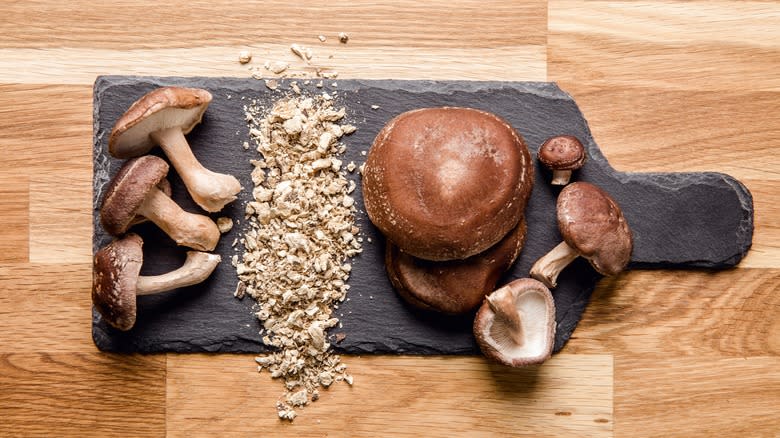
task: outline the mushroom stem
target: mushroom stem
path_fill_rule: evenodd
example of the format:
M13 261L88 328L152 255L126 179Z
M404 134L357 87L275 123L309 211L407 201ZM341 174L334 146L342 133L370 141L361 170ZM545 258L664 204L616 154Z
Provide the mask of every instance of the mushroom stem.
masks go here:
M572 174L572 170L553 170L553 177L551 183L553 185L567 185L570 180Z
M555 288L557 285L557 277L564 268L580 255L579 253L564 241L563 241L535 262L530 271L530 276L535 279L542 282L549 288Z
M157 131L150 134L151 138L159 144L181 177L190 194L197 204L207 211L212 212L220 211L226 204L236 200L236 195L241 189L240 183L234 176L214 172L207 169L200 163L194 155L180 127L174 127Z
M194 251L188 251L186 260L180 268L162 275L152 276L139 276L136 285L136 295L148 295L189 286L203 282L214 270L221 260L219 255L209 253Z
M491 294L486 297L487 304L494 313L497 320L502 322L514 344L518 347L524 345L524 340L522 323L520 319L520 313L514 301L514 294L507 291L507 293L499 294Z
M137 213L149 219L164 231L179 245L209 252L215 248L220 237L219 229L212 219L206 216L187 212L182 209L173 200L156 187L150 191L137 211Z

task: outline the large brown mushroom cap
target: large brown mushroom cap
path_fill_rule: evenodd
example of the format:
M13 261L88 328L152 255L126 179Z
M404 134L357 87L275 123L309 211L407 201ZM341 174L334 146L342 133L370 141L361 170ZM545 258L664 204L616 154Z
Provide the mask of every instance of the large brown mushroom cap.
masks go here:
M481 350L486 357L502 364L517 367L539 364L551 357L554 344L556 327L554 302L550 291L539 281L528 278L520 278L488 295L476 315L473 326L475 338Z
M566 186L560 193L557 203L557 218L560 231L566 243L589 261L597 271L604 275L614 275L622 271L630 260L633 247L632 233L619 206L604 190L592 184L584 182L576 182Z
M121 330L128 330L135 324L136 316L136 285L139 277L143 259L142 249L143 241L138 235L132 233L119 240L115 240L97 252L94 257L93 274L92 301L98 311L109 324Z
M180 127L183 133L187 134L202 120L202 116L212 99L212 95L206 90L194 88L174 87L160 87L148 93L135 102L131 106L116 122L109 138L109 152L116 158L130 158L145 154L157 144L150 138L150 133L167 128Z
M386 257L386 267L391 283L400 296L414 306L429 310L434 310L449 314L459 314L467 312L481 303L485 295L494 290L499 277L510 268L517 258L525 242L527 228L525 220L521 219L520 223L497 244L483 252L463 260L437 262L420 259L401 252L392 242L387 242Z
M388 239L406 253L419 258L436 261L463 259L484 251L495 244L517 225L526 205L533 183L533 166L524 140L506 121L488 112L466 108L443 107L422 109L403 113L388 123L377 136L368 155L363 174L363 187L366 210L372 221Z
M123 234L133 222L136 217L136 212L143 202L148 193L162 181L168 173L169 167L167 163L159 157L148 155L129 160L124 163L106 189L101 208L101 222L105 230L109 233L117 236Z

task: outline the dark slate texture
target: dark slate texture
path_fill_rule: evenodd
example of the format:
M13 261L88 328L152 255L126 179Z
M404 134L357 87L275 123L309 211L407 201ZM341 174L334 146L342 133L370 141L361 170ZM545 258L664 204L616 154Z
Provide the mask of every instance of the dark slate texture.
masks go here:
M323 89L303 85L305 92L335 94L337 104L347 106L347 120L359 129L343 139L348 147L344 162L362 163L375 135L390 118L404 111L429 106L467 106L491 111L507 119L525 138L533 155L544 139L557 134L575 134L587 147L589 162L572 179L593 182L608 191L622 207L634 234L635 246L630 268L726 268L739 263L751 246L753 226L752 198L746 187L730 176L718 173L621 173L612 169L593 140L586 121L571 97L552 83L339 80L337 89L327 80ZM252 314L252 299L237 300L232 296L237 280L229 258L238 251L230 245L242 232L244 206L251 194L250 159L256 157L253 147L245 151L241 144L249 138L242 107L252 98L267 107L289 90L285 80L274 93L255 79L123 77L98 77L94 89L94 249L111 241L99 225L98 210L103 188L121 163L107 155L107 139L114 122L134 100L159 85L177 85L207 88L215 97L202 122L188 137L195 154L209 169L238 176L245 189L236 202L212 217L227 215L240 223L222 239L216 250L224 259L210 279L198 286L138 299L139 322L125 334L108 327L93 310L93 339L100 350L130 352L265 352L260 340L259 323ZM361 208L358 220L363 233L374 241L364 244L364 253L354 259L349 299L335 311L343 325L330 333L347 335L335 348L342 353L467 354L479 353L471 333L472 314L450 317L410 309L393 291L383 269L383 242ZM555 220L555 199L560 189L549 186L550 173L537 166L535 186L527 209L528 241L516 266L501 282L526 276L532 263L561 240ZM580 258L564 271L554 292L557 324L555 351L560 350L572 334L600 277ZM159 274L180 266L186 250L176 247L171 240L150 224L135 227L145 240L143 274ZM198 212L172 168L173 198L187 210ZM357 182L356 202L363 207L358 173L348 175Z

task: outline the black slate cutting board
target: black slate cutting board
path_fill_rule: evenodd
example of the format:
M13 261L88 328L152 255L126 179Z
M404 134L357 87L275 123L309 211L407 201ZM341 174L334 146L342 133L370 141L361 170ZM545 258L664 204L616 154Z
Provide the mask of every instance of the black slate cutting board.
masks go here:
M330 93L347 111L346 121L357 126L359 130L343 139L348 148L343 161L362 163L374 137L387 121L403 111L430 106L468 106L493 112L507 119L524 137L534 155L544 139L557 134L575 135L586 145L589 162L572 178L600 185L618 201L634 234L635 247L629 268L726 268L739 263L751 246L753 227L752 197L746 188L731 176L718 173L620 173L611 168L591 136L588 125L573 99L552 83L439 81L339 80L336 88L327 80L323 88L301 85L305 93ZM175 85L206 88L215 96L201 124L188 135L194 153L207 168L237 176L245 188L236 202L211 217L230 216L239 224L222 238L215 251L223 256L223 262L205 283L172 292L138 298L138 324L128 332L113 330L93 309L93 338L99 350L127 352L237 352L256 353L267 350L260 342L259 324L252 312L252 299L237 300L233 295L237 279L229 258L242 250L240 244L233 249L230 244L242 234L244 206L251 196L250 159L256 157L254 147L245 152L241 144L249 139L243 108L252 99L266 107L289 91L287 80L280 81L280 88L272 92L259 80L220 78L172 78L107 76L98 78L94 87L94 251L111 240L99 225L98 210L104 186L122 163L107 154L107 140L115 120L140 96L158 86ZM335 348L343 353L470 354L479 353L470 330L474 313L456 317L444 316L410 308L393 292L383 267L384 242L363 211L358 172L347 176L357 182L358 224L372 243L364 242L364 252L354 259L349 298L335 312L342 324L329 333L347 335ZM527 209L528 241L517 263L500 283L527 276L532 263L561 240L555 220L555 200L560 189L549 186L550 173L537 165L535 186ZM562 272L555 293L557 329L555 351L559 351L570 338L600 276L581 258ZM143 275L159 274L180 267L186 252L151 224L134 229L145 239ZM187 210L200 213L172 169L173 198Z

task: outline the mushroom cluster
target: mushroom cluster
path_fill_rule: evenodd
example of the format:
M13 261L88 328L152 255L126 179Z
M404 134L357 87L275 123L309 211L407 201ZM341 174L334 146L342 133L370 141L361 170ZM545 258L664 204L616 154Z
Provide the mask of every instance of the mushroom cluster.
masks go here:
M235 199L242 186L235 177L210 171L197 161L185 137L200 122L212 98L208 90L178 87L160 87L139 98L116 122L109 138L109 152L116 158L127 159L107 186L100 210L101 225L115 240L99 250L94 256L92 297L94 305L107 323L120 330L129 330L134 326L136 317L136 296L162 292L197 284L209 277L221 260L220 256L206 252L216 249L221 230L209 216L184 211L171 197L171 188L167 178L169 164L161 158L146 154L158 144L175 168L194 201L207 212L216 212ZM141 237L127 230L145 220L153 222L179 245L191 248L182 267L163 275L147 277L139 275L143 261Z
M384 127L373 143L363 171L363 191L368 216L386 238L385 264L389 279L399 296L415 307L451 314L462 314L479 307L474 323L474 333L482 350L487 357L509 366L524 366L541 363L552 353L555 328L555 312L551 293L542 283L531 279L517 280L496 290L497 281L516 261L526 240L527 228L524 212L533 184L533 164L523 138L504 120L493 114L473 109L444 107L420 109L399 115Z
M371 146L363 172L363 192L367 215L387 239L385 263L389 278L400 296L414 306L450 314L465 313L479 305L486 294L494 290L499 277L513 265L525 242L526 228L523 213L533 185L533 164L524 140L505 120L491 113L469 108L442 107L420 109L403 113L391 120L379 133Z

